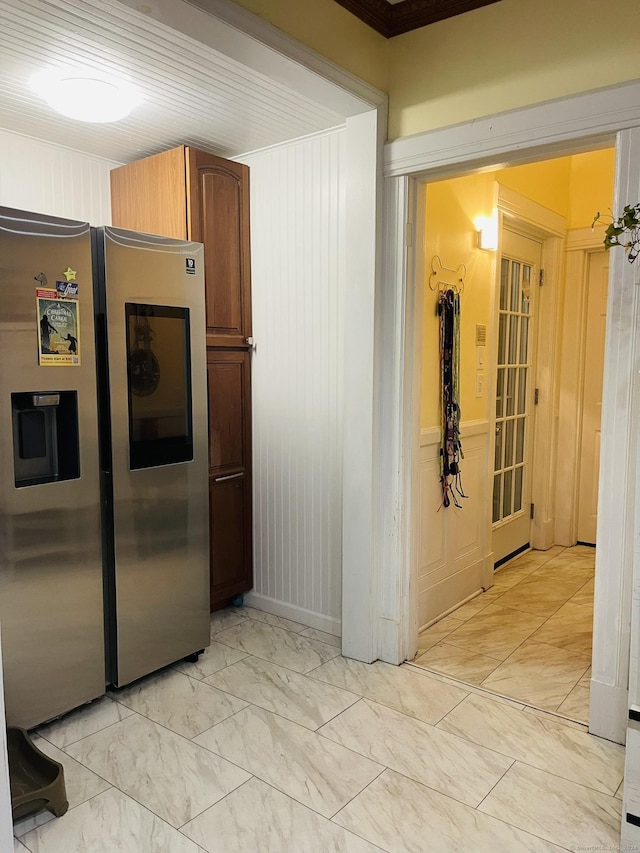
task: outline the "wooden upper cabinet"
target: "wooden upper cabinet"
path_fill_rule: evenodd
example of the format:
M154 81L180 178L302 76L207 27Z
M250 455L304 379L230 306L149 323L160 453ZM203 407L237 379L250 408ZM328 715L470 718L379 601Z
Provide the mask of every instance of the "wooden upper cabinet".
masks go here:
M112 220L114 226L179 239L190 239L187 229L187 201L185 181L185 147L181 146L114 169L110 172Z
M215 339L207 341L210 345L246 346L246 339L251 336L251 300L249 222L249 168L194 149L187 148L187 163L189 179L188 208L189 238L205 244L205 276L207 296L207 334Z
M249 216L249 167L186 146L182 146L112 170L111 175L112 216L114 226L205 243L207 346L248 347L247 340L251 335L250 231Z

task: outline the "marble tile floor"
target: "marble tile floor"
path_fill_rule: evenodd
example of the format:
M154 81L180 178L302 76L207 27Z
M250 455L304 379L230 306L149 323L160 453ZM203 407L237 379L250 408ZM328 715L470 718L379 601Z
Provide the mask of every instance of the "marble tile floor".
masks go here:
M333 638L295 623L243 608L214 614L211 624L212 646L197 664L182 662L36 730L37 746L64 765L70 809L60 820L45 812L15 824L15 853L346 853L493 853L497 851L551 853L597 844L614 850L619 842L624 749L589 735L585 727L410 665L364 664L342 658Z
M595 549L585 546L577 546L570 548L555 547L547 551L529 551L496 572L494 586L465 604L422 632L419 637L419 649L413 664L535 707L562 715L583 723L588 723L595 560Z

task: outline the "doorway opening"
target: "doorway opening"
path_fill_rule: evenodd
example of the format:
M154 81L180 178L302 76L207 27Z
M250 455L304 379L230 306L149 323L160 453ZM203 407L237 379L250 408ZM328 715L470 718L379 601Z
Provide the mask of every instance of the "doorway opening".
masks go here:
M462 474L467 501L439 512L438 345L428 287L424 292L418 518L418 652L413 663L444 675L581 722L588 722L602 378L608 267L600 230L590 228L595 213L612 207L615 150L611 148L425 184L425 269L429 275L431 256L437 254L447 268L465 264L467 272L461 310L461 402ZM499 232L498 250L490 253L477 248L474 223L481 217L494 220Z

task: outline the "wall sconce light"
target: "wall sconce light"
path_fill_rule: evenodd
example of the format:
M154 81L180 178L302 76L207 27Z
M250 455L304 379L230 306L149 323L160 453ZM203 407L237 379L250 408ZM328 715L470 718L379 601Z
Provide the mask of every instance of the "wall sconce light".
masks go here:
M498 247L498 221L496 216L489 217L479 216L474 222L478 235L478 248L487 251L497 251Z

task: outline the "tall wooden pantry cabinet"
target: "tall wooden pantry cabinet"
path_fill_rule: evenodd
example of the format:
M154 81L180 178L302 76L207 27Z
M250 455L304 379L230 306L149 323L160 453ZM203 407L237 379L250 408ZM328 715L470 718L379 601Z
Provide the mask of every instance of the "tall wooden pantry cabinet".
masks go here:
M209 404L209 476L211 567L211 610L218 608L231 598L249 590L252 585L251 404L251 297L249 223L249 167L185 146L181 146L115 169L111 173L112 220L115 226L205 243L206 329Z

